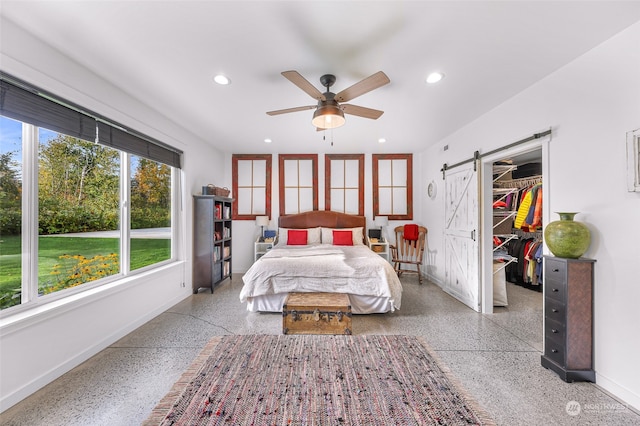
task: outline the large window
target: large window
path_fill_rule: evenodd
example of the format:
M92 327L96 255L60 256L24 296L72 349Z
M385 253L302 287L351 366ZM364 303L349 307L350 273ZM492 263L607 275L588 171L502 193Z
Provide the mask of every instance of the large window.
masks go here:
M325 209L328 210L357 215L364 215L364 154L325 154Z
M38 195L38 295L42 296L119 273L120 252L119 217L120 157L118 151L98 144L40 128L38 132L38 174L37 179Z
M386 216L391 220L413 220L412 185L412 154L373 154L373 168L372 172L373 180L373 217Z
M131 156L131 167L130 190L131 205L130 262L130 269L135 270L171 258L171 169L168 165L138 156Z
M37 304L76 293L127 275L133 271L172 260L172 222L173 202L178 187L176 170L180 167L181 152L81 110L69 103L30 87L26 91L18 80L6 81L3 74L1 82L0 108L0 202L2 209L0 220L0 309L22 304Z
M271 217L271 198L272 154L233 154L232 159L232 190L236 197L236 201L233 205L233 220L255 220L256 216L266 215Z
M22 219L22 123L0 116L0 310L21 303L22 250L21 233Z
M281 216L315 210L318 210L318 179L317 154L279 154L280 214Z

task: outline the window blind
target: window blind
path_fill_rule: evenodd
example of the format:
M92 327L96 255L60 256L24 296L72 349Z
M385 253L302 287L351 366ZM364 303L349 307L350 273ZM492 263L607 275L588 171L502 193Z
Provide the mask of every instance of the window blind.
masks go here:
M20 81L12 77L7 79L4 74L0 74L0 114L7 117L88 141L95 141L98 135L97 142L123 151L172 166L177 168L181 167L181 151L154 139L127 129L119 124L56 97L28 84L20 82L20 87L11 81Z
M92 117L66 107L39 95L4 81L0 81L0 112L3 116L85 140L94 141L96 134L96 120Z
M176 152L155 144L135 135L117 128L105 123L98 121L98 143L152 160L160 162L180 169L180 154Z

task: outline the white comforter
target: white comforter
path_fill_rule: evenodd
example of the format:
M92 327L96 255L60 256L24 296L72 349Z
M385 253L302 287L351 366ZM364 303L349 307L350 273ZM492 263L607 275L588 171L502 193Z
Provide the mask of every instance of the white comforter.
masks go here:
M392 266L384 259L364 245L348 246L338 246L322 244L310 246L293 246L275 247L253 264L243 277L244 285L240 294L240 300L244 303L248 298L265 295L294 292L333 292L391 298L394 308L399 309L401 304L402 286Z

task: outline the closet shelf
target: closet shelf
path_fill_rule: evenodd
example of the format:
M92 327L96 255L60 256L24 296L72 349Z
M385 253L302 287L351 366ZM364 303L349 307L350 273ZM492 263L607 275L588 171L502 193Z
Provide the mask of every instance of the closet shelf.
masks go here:
M518 188L494 188L493 191L494 199L494 203L498 201L504 201L511 194L513 194L518 192Z
M498 165L494 164L493 167L493 174L494 176L493 181L494 183L500 179L508 173L518 168L517 167L516 165Z
M518 238L518 236L513 234L495 234L494 237L498 237L504 240L499 245L495 246L493 250L494 252L494 258L496 255L496 251L502 248L510 241Z
M500 217L509 218L513 217L517 215L517 211L512 210L508 210L494 209L493 212L493 216L496 217Z
M516 229L514 228L513 230L514 234L518 236L520 238L531 238L542 239L543 234L542 230L532 231L534 232L524 231L520 229Z
M509 264L516 262L517 262L517 258L513 257L510 257L510 259L503 259L505 263L498 268L493 271L493 274L495 274L501 271L506 268ZM494 257L494 261L499 259L495 259Z
M514 188L519 189L531 186L542 183L542 175L535 175L529 177L516 179L504 180L496 181L494 178L494 191L497 189L510 188Z
M493 188L493 194L496 195L507 195L518 191L518 188Z

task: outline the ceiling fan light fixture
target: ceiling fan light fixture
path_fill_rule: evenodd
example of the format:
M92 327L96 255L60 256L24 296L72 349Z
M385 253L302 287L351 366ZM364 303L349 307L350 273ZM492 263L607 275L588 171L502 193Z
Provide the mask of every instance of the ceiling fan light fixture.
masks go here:
M313 116L312 123L316 128L325 129L330 129L339 127L345 124L346 120L345 120L343 111L339 107L335 105L325 105L317 108Z

